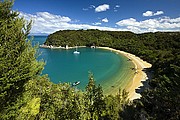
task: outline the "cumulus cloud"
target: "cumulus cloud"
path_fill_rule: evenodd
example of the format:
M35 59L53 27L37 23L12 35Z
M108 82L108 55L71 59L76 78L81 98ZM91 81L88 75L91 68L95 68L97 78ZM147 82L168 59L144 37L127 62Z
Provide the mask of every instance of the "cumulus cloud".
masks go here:
M143 13L143 16L147 17L160 15L163 14L165 13L162 11L158 11L154 13L155 12L149 11L145 11L147 12Z
M116 28L110 27L97 26L102 24L99 22L93 23L92 25L86 24L79 24L79 21L76 20L76 22L70 18L66 16L55 15L47 12L39 12L35 14L29 14L21 12L19 17L23 17L27 20L33 20L33 26L32 24L31 34L41 34L43 33L50 34L56 31L61 30L65 30L69 29L69 30L88 29L95 29L113 31L131 31L137 33L149 32L164 31L180 31L180 17L174 18L166 17L162 17L154 19L149 19L141 21L137 21L135 18L132 18L121 20L115 24L119 25ZM107 20L104 21L108 21L108 19L106 18ZM102 18L101 22L103 20Z
M102 19L102 22L108 22L108 20L109 19L106 18Z
M111 8L109 6L108 4L102 4L104 5L99 5L99 6L95 8L95 12L100 12L105 11Z
M145 11L147 12L143 13L143 16L153 16L153 12L151 11Z
M164 18L150 19L149 19L141 21L137 21L136 19L132 18L122 20L116 23L118 25L122 27L124 27L136 33L148 32L163 31L180 31L180 17L171 19L170 17L162 17Z
M156 11L158 12L154 13L154 16L164 14L164 12L162 11Z
M116 28L108 27L97 26L101 24L100 22L94 23L92 24L94 25L82 24L78 24L78 22L73 22L69 17L57 15L51 14L47 12L39 12L35 14L29 14L21 12L20 15L20 17L24 17L27 20L33 20L33 26L32 24L31 34L41 34L45 33L46 34L50 34L56 31L61 30L65 30L69 29L70 30L87 29L97 29L101 30L118 31L126 31L127 29Z
M31 20L29 19L33 20L33 25L31 31L31 33L51 33L58 30L60 28L58 28L59 26L63 27L67 26L67 23L68 25L70 21L71 23L71 19L69 17L57 15L51 14L47 12L37 12L34 16L33 14L29 14L21 12L20 15L20 16L25 18L27 20Z

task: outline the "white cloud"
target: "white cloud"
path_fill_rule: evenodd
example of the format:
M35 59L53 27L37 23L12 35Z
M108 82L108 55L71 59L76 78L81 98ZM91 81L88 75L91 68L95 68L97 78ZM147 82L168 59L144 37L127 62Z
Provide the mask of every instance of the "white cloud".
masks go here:
M56 31L61 30L65 30L69 29L70 30L87 29L97 29L101 30L116 31L127 31L127 29L116 28L108 27L97 26L101 24L100 22L94 23L92 24L94 25L82 24L78 24L78 23L77 19L76 22L72 21L69 17L57 15L51 14L47 12L39 12L35 14L29 14L21 12L20 15L20 17L24 17L27 21L28 20L32 19L33 21L32 29L31 30L31 34L41 34L43 33L50 34Z
M153 12L151 11L145 11L147 12L143 13L143 16L153 16Z
M160 15L163 14L165 13L162 11L158 11L154 13L155 12L149 11L145 11L147 12L143 13L143 16L147 17Z
M108 20L109 19L106 18L102 19L102 22L108 22Z
M51 14L47 12L37 12L35 15L23 13L21 11L20 16L22 17L23 15L25 19L28 20L32 19L33 21L33 25L31 31L31 33L51 33L58 30L60 26L63 27L67 26L71 21L71 19L69 17L57 15Z
M123 20L122 20L116 23L117 25L122 26L139 26L139 23L135 20L137 19L131 18Z
M89 5L91 6L88 8L92 9L96 7L94 5Z
M93 23L93 25L101 25L101 23L99 22L95 22L97 23Z
M141 31L142 30L137 27L133 26L127 26L127 29L130 31L137 32L135 33L140 33Z
M118 8L121 6L117 5L114 7Z
M164 14L164 12L162 11L156 11L158 12L154 13L154 16Z
M163 31L180 31L180 17L171 19L172 18L166 17L162 18L154 19L149 19L142 21L137 21L136 19L132 18L127 19L123 20L120 21L116 23L118 25L122 27L124 27L136 33L148 32Z
M21 11L20 16L24 16L26 18L24 19L30 20L31 19L35 20L39 22L47 22L56 23L54 24L61 22L66 22L64 23L69 22L72 20L68 17L58 15L54 15L47 12L37 12L36 15L29 14L23 13Z
M95 29L113 31L131 31L137 33L149 32L162 31L180 31L180 17L174 18L166 17L162 17L155 19L149 19L141 21L138 21L134 18L125 19L120 21L116 23L119 26L115 28L99 26L97 26L102 24L100 22L94 23L92 24L94 25L84 24L77 24L80 22L76 20L76 22L70 18L66 16L63 16L51 14L47 12L39 12L35 14L31 14L23 13L21 11L20 16L21 18L22 16L27 20L33 19L33 25L31 30L31 34L39 34L43 33L50 34L56 31L61 30L65 30L69 29L69 30L88 29Z
M119 11L117 9L121 6L117 5L114 7L114 12L115 12Z
M95 12L100 12L105 11L111 8L109 6L108 4L104 4L102 5L101 5L95 8Z

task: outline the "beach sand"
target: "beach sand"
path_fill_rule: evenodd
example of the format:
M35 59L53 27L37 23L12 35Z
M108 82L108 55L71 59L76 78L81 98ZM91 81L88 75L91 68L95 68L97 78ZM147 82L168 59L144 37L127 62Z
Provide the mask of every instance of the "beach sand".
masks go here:
M137 89L141 86L143 86L142 81L146 81L148 79L147 75L143 70L143 69L148 68L150 68L152 65L151 64L146 62L147 61L144 61L138 57L132 54L122 51L107 47L99 47L97 48L109 50L114 52L119 53L125 56L131 60L134 64L135 66L135 70L134 68L135 72L134 77L132 81L128 83L128 84L125 88L128 93L129 91L129 99L132 100L140 98L142 96L138 93L136 93L136 89ZM116 94L115 92L114 94Z

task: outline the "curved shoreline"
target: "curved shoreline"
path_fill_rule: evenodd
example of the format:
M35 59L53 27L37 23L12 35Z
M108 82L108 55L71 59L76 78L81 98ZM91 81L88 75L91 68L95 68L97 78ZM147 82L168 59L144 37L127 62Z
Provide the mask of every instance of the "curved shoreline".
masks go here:
M136 93L136 89L144 85L140 82L145 81L148 79L147 75L143 70L143 69L148 68L150 68L152 65L151 64L146 62L147 61L144 61L138 57L132 54L122 51L107 47L97 47L97 48L109 50L114 52L119 53L130 59L134 64L135 66L135 74L132 81L129 83L128 84L125 89L129 92L129 99L132 100L140 98L142 96L138 93Z
M134 75L135 74L132 79L124 88L125 88L128 93L129 91L129 95L128 95L130 100L132 100L137 99L141 97L140 93L136 93L136 89L137 89L142 86L143 86L142 81L146 81L148 79L147 75L143 70L143 69L148 68L150 68L152 65L151 64L146 62L147 61L144 61L138 57L130 53L119 50L113 49L114 48L104 47L91 47L94 48L98 48L112 51L113 52L118 53L130 59L135 66L134 71L135 69L135 71ZM60 47L52 46L41 45L39 46L43 48L54 49L72 49L77 47L64 47L58 46ZM119 87L120 89L120 84L118 88L116 89L118 90L111 90L111 94L117 94ZM79 48L85 47L87 46L76 46Z

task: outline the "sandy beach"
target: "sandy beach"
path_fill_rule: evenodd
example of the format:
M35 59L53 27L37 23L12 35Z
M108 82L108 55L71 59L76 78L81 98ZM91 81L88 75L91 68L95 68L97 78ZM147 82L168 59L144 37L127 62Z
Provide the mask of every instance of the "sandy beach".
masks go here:
M126 88L125 87L126 91L130 92L129 93L129 99L132 100L142 97L141 96L139 93L136 93L136 89L137 89L141 86L143 86L142 81L146 81L148 78L146 74L143 70L145 68L150 68L152 65L151 64L146 62L147 61L144 61L138 57L132 54L122 51L107 47L99 47L97 48L109 50L114 52L119 53L127 57L128 58L134 63L135 67L135 72L133 80L129 83L128 84Z

